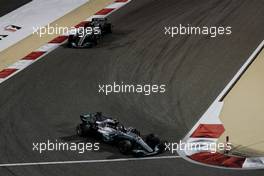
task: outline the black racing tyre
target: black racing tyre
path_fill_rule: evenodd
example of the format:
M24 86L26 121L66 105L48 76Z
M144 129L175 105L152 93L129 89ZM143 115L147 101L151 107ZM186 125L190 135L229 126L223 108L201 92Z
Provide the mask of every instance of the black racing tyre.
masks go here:
M94 47L98 44L98 40L94 37L93 39L85 44L85 48L90 48Z
M72 44L68 42L67 45L68 48L72 48Z
M83 129L80 123L76 128L76 134L81 137L83 137L85 134Z
M112 25L110 23L106 25L106 29L107 33L112 33Z
M95 39L94 41L94 45L95 47L98 43L97 39Z
M97 41L90 41L92 42L88 42L82 47L85 48L92 48L97 45Z
M69 35L68 38L67 46L70 48L72 48L72 44L74 36L73 35Z
M158 144L159 153L163 153L164 152L166 147L165 144L166 143L168 142L166 141L160 141L160 144Z
M73 41L74 35L69 35L68 37L68 41L71 42Z
M91 134L93 126L89 123L81 123L83 124L79 124L76 128L76 134L81 137L84 137L89 135L90 134Z
M120 153L125 154L129 154L132 150L132 143L128 140L123 140L119 142L118 146Z
M156 146L160 145L161 141L160 141L159 137L153 134L150 134L146 136L146 142L153 150Z

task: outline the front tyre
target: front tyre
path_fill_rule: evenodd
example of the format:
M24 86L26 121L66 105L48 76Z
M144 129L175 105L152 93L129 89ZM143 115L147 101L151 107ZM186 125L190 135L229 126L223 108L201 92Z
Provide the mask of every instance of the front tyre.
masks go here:
M112 33L112 24L108 23L105 25L105 32L108 33Z
M119 142L118 146L120 153L125 154L125 155L128 154L132 151L132 143L128 140L124 140Z
M162 143L161 142L158 136L157 136L153 134L150 134L146 136L146 142L152 149L156 149L154 148Z

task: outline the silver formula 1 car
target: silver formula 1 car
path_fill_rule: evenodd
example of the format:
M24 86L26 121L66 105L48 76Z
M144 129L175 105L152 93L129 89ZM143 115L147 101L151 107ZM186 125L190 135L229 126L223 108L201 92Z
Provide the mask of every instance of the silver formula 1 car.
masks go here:
M107 18L93 18L91 22L87 22L82 29L83 30L79 30L76 34L73 34L69 35L68 40L68 47L73 48L91 48L97 45L98 44L98 40L102 38L103 36L107 34L112 33L112 24L108 22Z
M132 154L137 157L151 156L164 152L164 144L158 137L153 134L150 134L144 137L142 137L137 129L131 127L127 128L125 127L116 120L109 117L104 116L99 112L95 113L91 113L80 116L82 123L77 126L76 131L78 136L85 137L90 135L98 137L107 143L112 143L118 145L119 151L123 154Z

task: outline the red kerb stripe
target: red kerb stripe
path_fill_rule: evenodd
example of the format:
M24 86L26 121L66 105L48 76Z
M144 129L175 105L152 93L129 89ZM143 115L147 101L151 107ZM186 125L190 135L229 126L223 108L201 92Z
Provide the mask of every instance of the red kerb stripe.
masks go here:
M219 166L221 166L233 168L242 168L244 161L245 163L245 158L243 157L232 156L228 156L224 154L220 153L202 152L201 153L197 153L190 156L191 159L202 163L207 164Z
M117 0L114 2L127 2L129 0Z
M5 78L9 76L18 70L19 69L5 69L1 71L0 72L0 78Z
M33 51L35 52L31 52L29 55L25 56L22 60L35 60L41 56L46 52L42 51Z
M218 138L223 134L225 130L222 124L200 124L196 130L195 130L191 136L191 137L196 138Z
M76 28L83 27L87 24L91 22L88 21L83 21L81 22L74 27Z
M114 8L106 8L104 9L103 9L97 12L95 15L106 15L114 10Z
M59 36L50 41L49 43L63 43L66 39L67 41L68 36L62 36L64 35L60 36Z

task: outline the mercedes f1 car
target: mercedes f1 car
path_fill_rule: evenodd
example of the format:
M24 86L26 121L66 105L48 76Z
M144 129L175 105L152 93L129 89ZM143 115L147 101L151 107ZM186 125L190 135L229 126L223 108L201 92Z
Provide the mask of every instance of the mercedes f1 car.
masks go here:
M73 35L69 35L68 42L68 47L79 48L89 48L93 47L97 45L99 39L103 36L109 33L112 33L112 24L107 21L107 18L93 18L91 22L86 23L82 29L75 34Z
M152 134L142 137L140 133L137 129L131 127L127 128L125 127L116 120L112 118L103 116L101 112L91 113L80 116L82 122L76 127L77 135L82 137L86 137L90 135L99 137L105 142L114 144L118 146L119 150L122 154L132 154L137 157L141 157L150 156L162 153L164 150L164 143L156 135Z

